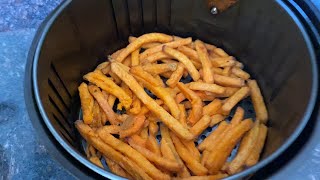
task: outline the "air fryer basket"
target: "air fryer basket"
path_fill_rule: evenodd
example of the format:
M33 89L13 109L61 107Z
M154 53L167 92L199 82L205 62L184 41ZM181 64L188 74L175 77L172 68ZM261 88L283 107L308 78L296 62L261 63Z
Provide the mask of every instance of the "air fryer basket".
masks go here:
M120 48L125 47L129 35L139 36L144 33L153 32L162 32L187 37L191 36L216 45L222 48L245 64L246 69L250 72L253 78L257 79L263 92L269 112L269 131L261 161L257 165L229 178L237 178L243 177L254 172L279 156L300 133L307 121L314 105L317 86L317 71L314 54L309 38L297 18L283 2L279 0L269 1L241 0L228 10L216 16L211 14L205 0L94 0L88 1L84 0L70 1L64 2L49 18L40 37L34 56L32 75L34 94L38 109L47 127L63 148L81 163L96 172L106 177L115 178L118 177L99 168L92 164L86 159L73 123L78 117L80 105L77 88L80 83L84 74L94 69L96 65L106 60L107 55Z

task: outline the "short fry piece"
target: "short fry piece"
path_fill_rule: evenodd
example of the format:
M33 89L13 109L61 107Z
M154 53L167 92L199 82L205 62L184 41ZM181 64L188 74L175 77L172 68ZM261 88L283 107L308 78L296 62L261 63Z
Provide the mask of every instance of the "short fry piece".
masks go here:
M180 52L167 46L163 46L163 51L171 56L175 58L179 61L184 64L185 68L187 69L194 81L196 81L200 78L200 74L199 73L188 57L183 54Z
M211 84L203 82L191 82L189 83L188 84L190 89L193 90L206 91L218 94L221 94L225 92L225 88L221 86L215 84Z
M140 49L136 49L138 50L133 51L131 55L131 66L134 66L139 65L140 62L139 57L139 53Z
M83 119L85 124L91 124L93 120L93 112L94 100L90 93L88 89L88 87L86 83L80 83L82 84L78 87L80 99L81 101L81 107L83 115Z
M172 88L176 86L176 85L180 80L183 74L184 70L184 65L181 63L179 63L176 70L174 71L170 77L166 82L166 84Z
M234 78L226 76L219 75L217 74L212 75L214 76L215 83L222 86L235 87L241 87L245 85L245 83L243 79L238 78Z
M201 151L205 150L209 145L209 144L213 144L212 141L213 141L219 137L227 128L229 126L227 122L223 121L224 122L221 122L217 128L218 129L216 129L207 137L198 145L198 149Z
M149 161L153 162L157 165L167 170L174 172L180 171L182 167L181 165L174 161L163 158L158 154L152 152L147 149L146 149L142 147L137 144L136 144L132 141L129 140L129 144L135 149L148 159Z
M251 152L251 153L247 159L245 164L249 167L255 165L258 161L266 139L267 133L267 128L264 124L260 124L259 131L259 135L257 141L256 139L255 147Z
M228 166L227 170L228 174L234 174L241 170L245 163L245 162L253 150L256 146L257 141L259 134L259 126L260 122L258 121L257 120L254 124L254 127L249 131L246 134L242 139L236 156L230 163Z
M200 60L203 68L203 78L204 82L209 83L213 83L214 80L213 75L211 68L212 68L212 63L210 61L208 53L206 48L203 42L199 40L196 40L195 43L195 47Z
M240 101L244 98L249 94L250 90L248 87L243 87L239 90L233 95L223 104L222 109L223 111L228 112Z
M83 78L96 85L108 93L109 93L117 97L120 101L123 106L127 109L129 108L132 102L132 100L129 95L125 93L123 89L116 84L110 79L103 74L102 73L101 71L94 71L96 72L91 72L85 75Z
M192 134L185 128L174 118L165 110L160 106L150 97L147 94L144 90L134 78L127 72L121 68L122 67L116 64L118 63L112 63L111 66L112 71L116 73L130 88L135 94L155 115L161 119L164 124L165 122L165 124L182 138L189 140L193 139L194 138Z
M256 118L260 120L261 122L266 123L268 119L268 114L266 106L264 102L262 94L258 85L256 81L254 80L248 80L248 85L250 89L252 102L253 104L256 115Z
M144 44L154 42L163 42L163 43L172 41L173 39L173 37L165 34L159 33L148 33L150 34L145 34L139 37L134 41L127 46L124 50L119 53L119 54L115 59L116 61L121 62L131 53L139 48Z
M210 116L206 115L204 115L195 125L190 128L190 132L194 134L196 136L198 136L209 126L211 118L210 120Z
M238 106L231 120L231 126L234 127L236 126L243 120L245 111L244 110L244 109L239 106Z

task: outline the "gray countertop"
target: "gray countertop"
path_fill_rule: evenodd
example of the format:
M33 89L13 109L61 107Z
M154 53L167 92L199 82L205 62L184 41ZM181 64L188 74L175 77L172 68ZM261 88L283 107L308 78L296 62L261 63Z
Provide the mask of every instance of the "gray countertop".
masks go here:
M76 179L59 164L49 156L47 149L37 143L35 132L31 124L24 101L24 96L23 92L24 88L24 71L27 54L36 31L39 25L50 11L56 7L61 0L0 0L0 89L0 180L5 179ZM320 161L316 161L320 156L319 144L311 150L314 153L309 156L314 156L315 160L308 163L314 166L319 166ZM315 172L311 172L305 176L292 176L297 178L320 179L320 171ZM286 173L281 174L272 179L286 179L284 175L299 172L294 169L288 169L289 166L283 169ZM304 166L299 168L302 171L309 171L308 167ZM320 7L320 0L314 0L312 1ZM297 156L297 158L306 158Z

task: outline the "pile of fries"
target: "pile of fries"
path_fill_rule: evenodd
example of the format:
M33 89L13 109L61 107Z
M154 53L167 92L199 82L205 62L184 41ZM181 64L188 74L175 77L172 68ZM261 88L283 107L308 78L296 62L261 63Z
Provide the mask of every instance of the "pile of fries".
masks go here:
M158 33L151 33L136 37L130 37L128 46L115 52L109 56L109 60L98 65L96 69L83 77L88 83L83 82L78 88L80 96L83 120L76 120L75 125L79 132L86 141L86 153L89 160L101 168L105 168L101 161L105 161L108 167L114 174L131 179L220 179L239 172L246 168L256 164L263 148L267 133L266 123L268 119L267 110L260 90L255 80L251 80L249 74L243 70L243 64L220 48L191 38L184 38ZM255 122L251 119L244 119L245 111L237 104L242 100L250 95L256 115ZM209 127L218 127L197 146L195 142L200 135ZM231 161L227 161L231 152L239 142L240 145L236 155ZM233 108L235 112L231 121L225 121ZM157 142L157 135L160 130L161 140Z

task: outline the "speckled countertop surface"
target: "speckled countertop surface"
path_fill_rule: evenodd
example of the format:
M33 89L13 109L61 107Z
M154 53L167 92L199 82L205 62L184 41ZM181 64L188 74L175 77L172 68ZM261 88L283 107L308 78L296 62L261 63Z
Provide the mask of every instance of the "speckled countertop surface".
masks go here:
M25 107L23 90L24 71L27 54L36 30L47 14L57 6L61 0L0 0L0 180L7 179L75 179L70 173L65 170L54 160L49 155L46 147L39 145L36 140L36 136ZM303 173L311 170L306 167L300 167L301 173L295 178L320 179L319 171L315 172ZM286 175L294 173L291 166L286 166L289 168L283 168L283 173L271 179L285 179ZM320 151L318 146L313 149L311 156L318 157ZM312 0L316 5L320 8L320 0ZM319 167L319 162L310 162L312 166Z

